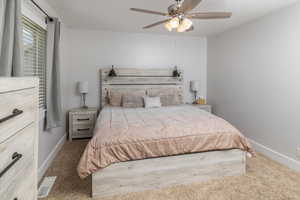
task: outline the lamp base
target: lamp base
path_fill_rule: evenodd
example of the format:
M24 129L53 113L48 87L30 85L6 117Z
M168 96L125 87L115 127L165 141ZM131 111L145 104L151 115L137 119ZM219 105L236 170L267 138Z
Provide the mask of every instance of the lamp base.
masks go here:
M198 101L197 96L197 91L194 91L194 95L195 99L193 103L194 104L198 104L198 103L197 99Z
M83 106L80 108L84 109L88 109L88 106L86 104L86 93L84 93L82 94Z

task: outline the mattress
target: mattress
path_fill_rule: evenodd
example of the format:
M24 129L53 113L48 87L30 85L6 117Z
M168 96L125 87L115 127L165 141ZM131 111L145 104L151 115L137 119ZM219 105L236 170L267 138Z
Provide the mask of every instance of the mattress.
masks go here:
M226 121L216 116L205 111L189 105L184 105L180 106L174 106L150 109L140 108L105 107L101 112L98 118L94 132L94 136L88 144L80 160L77 170L80 177L83 178L114 163L135 160L159 157L180 155L184 154L220 150L239 149L250 153L255 154L250 144L247 140L236 128Z

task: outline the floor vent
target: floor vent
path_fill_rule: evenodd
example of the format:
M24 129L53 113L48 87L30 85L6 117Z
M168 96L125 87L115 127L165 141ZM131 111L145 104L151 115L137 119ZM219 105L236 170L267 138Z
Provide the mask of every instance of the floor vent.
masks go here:
M38 193L38 198L46 198L49 194L55 182L56 178L56 176L52 177L45 177L39 188Z

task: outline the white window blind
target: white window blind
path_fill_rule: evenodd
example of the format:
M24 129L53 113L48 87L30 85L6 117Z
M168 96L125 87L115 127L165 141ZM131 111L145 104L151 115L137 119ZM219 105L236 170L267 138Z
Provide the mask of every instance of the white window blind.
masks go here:
M28 18L24 16L23 19L23 32L24 54L24 76L35 76L39 77L40 81L39 96L39 104L40 108L45 108L46 102L46 42L47 34L46 30Z

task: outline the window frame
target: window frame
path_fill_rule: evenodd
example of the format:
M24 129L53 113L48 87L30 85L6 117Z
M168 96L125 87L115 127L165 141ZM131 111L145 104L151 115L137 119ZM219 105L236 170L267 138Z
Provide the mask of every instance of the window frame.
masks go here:
M43 14L44 13L42 13L28 1L27 0L23 0L22 3L22 15L26 16L28 18L33 21L40 26L46 30L47 28L47 26L45 18Z
M43 14L29 3L28 1L24 0L22 2L22 15L28 18L44 29L47 30L47 26L45 18ZM45 107L40 107L39 110L40 116L39 114L40 121L43 121L45 117L46 111L46 104Z

